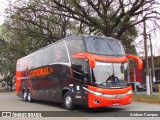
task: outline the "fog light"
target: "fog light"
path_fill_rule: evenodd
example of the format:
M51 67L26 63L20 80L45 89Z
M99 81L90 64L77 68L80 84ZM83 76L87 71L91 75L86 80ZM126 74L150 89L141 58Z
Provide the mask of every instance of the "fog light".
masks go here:
M93 101L97 104L99 104L101 103L97 100L95 100Z

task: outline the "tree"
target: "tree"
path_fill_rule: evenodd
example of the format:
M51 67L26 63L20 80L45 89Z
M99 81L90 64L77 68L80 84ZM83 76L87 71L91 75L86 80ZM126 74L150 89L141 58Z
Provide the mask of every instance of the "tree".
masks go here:
M113 37L119 39L126 48L127 53L136 53L135 47L132 43L137 36L137 31L135 27L136 24L135 21L131 20L134 16L134 12L140 12L141 15L140 8L142 3L137 2L133 3L132 1L126 3L122 0L117 1L109 0L104 0L96 2L95 0L86 0L88 1L80 0L73 0L69 1L65 0L60 1L58 0L29 0L27 3L25 0L21 0L18 2L9 9L10 18L14 23L18 23L19 27L22 26L26 26L30 25L35 27L43 32L37 33L40 38L46 37L46 40L50 43L55 41L60 38L62 38L70 34L85 34L104 35L109 37ZM132 8L129 9L129 6L134 4L135 10ZM34 28L29 36L34 33L36 34ZM60 30L60 29L64 31L56 31L54 30ZM24 29L20 28L21 32ZM29 31L33 28L31 27L26 27L31 28ZM24 31L28 31L26 28ZM58 36L61 37L54 38ZM44 33L45 30L45 35Z
M54 15L43 12L38 12L30 9L33 7L42 7L43 4L38 1L31 1L23 6L23 2L25 2L25 0L20 0L18 3L13 6L11 4L11 6L7 11L8 17L4 23L1 27L0 32L0 45L1 43L0 52L0 62L1 60L0 69L0 74L2 74L4 78L5 79L13 77L15 74L15 69L16 61L20 58L27 55L32 52L56 41L67 36L67 31L70 31L74 29L73 22L71 23L68 18L58 15Z
M70 0L72 1L64 0L53 0L52 7L55 9L51 11L47 10L46 12L48 12L54 14L63 15L67 17L72 18L80 22L81 25L84 24L83 26L88 26L88 28L91 32L94 31L94 33L112 37L119 39L120 39L123 44L126 48L127 52L135 52L135 49L131 51L127 51L135 46L132 43L137 35L136 31L135 26L141 23L146 20L153 20L159 19L159 14L156 10L155 12L156 5L160 4L154 0L127 0L129 1L123 0L85 0L87 1L81 0ZM129 33L128 37L127 33ZM141 15L144 14L144 16ZM126 44L127 41L127 46Z
M6 10L7 14L7 19L2 27L0 39L1 44L0 53L1 53L0 57L2 62L1 67L4 67L3 72L5 69L10 71L5 73L14 73L13 71L15 68L15 64L16 60L34 51L54 42L71 34L83 34L102 35L119 39L125 47L127 53L136 53L135 46L133 43L138 34L138 32L135 26L139 24L145 20L153 20L158 19L159 13L154 9L156 4L157 4L155 0L92 0L17 0L14 4L10 4L10 7ZM11 71L10 66L13 66ZM9 65L14 63L14 65Z

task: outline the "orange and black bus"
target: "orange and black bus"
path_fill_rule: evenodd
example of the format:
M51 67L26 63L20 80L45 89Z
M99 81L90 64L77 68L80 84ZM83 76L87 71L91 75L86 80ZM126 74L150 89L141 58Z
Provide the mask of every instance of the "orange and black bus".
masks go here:
M128 59L134 59L138 64L139 68L143 67L142 66L142 61L136 56L130 55L126 55L123 47L121 43L117 40L113 38L108 37L94 36L89 36L84 35L80 36L74 36L68 37L58 41L28 55L22 58L17 61L16 72L16 94L21 97L22 97L24 101L32 102L34 100L38 100L54 102L61 103L67 109L71 110L76 105L92 108L110 106L117 106L131 104L132 100L132 89L130 85L127 81L128 63Z

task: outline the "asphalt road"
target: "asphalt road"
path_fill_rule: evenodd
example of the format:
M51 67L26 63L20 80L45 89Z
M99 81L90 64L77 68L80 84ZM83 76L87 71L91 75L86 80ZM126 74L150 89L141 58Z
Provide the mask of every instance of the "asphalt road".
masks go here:
M38 118L38 120L43 119L52 119L50 120L58 119L62 119L75 120L75 116L76 118L77 116L76 120L82 119L91 120L96 119L94 120L105 119L103 120L110 119L117 119L117 115L118 117L121 113L121 111L123 115L125 112L129 111L129 114L133 112L131 111L160 111L160 104L156 104L138 103L134 102L130 105L113 107L109 107L96 109L90 109L78 107L73 111L72 112L68 111L61 107L61 104L51 103L39 101L37 101L33 103L24 102L22 99L15 95L15 93L0 93L0 111L34 111L40 111L38 112L51 111L47 113L49 114L49 115L57 113L60 113L59 117L53 118L49 117L43 118ZM124 119L135 120L142 120L140 119L149 120L154 118L139 117L139 116L137 117L127 117L121 118L123 117L118 118L118 120ZM153 119L156 120L160 120L160 117L157 117ZM12 120L14 119L17 120L17 118L12 118ZM66 116L70 116L71 117L66 117ZM2 118L5 119L9 119L7 118ZM26 118L27 120L30 118ZM106 117L109 116L111 117Z

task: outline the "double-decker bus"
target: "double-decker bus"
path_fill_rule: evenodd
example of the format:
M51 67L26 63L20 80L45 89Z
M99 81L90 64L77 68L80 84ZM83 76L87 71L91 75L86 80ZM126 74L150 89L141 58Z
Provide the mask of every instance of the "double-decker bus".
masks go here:
M22 58L17 61L16 72L16 94L21 97L22 97L24 101L32 102L34 100L38 100L55 102L60 103L68 110L72 110L75 105L78 105L91 108L110 106L119 106L124 105L131 104L132 100L132 89L130 85L127 80L128 64L128 59L134 59L138 64L139 68L142 68L142 61L136 56L130 55L126 55L123 47L121 43L117 40L113 38L108 37L94 36L90 36L82 35L80 36L73 36L65 38L47 46L26 56Z

